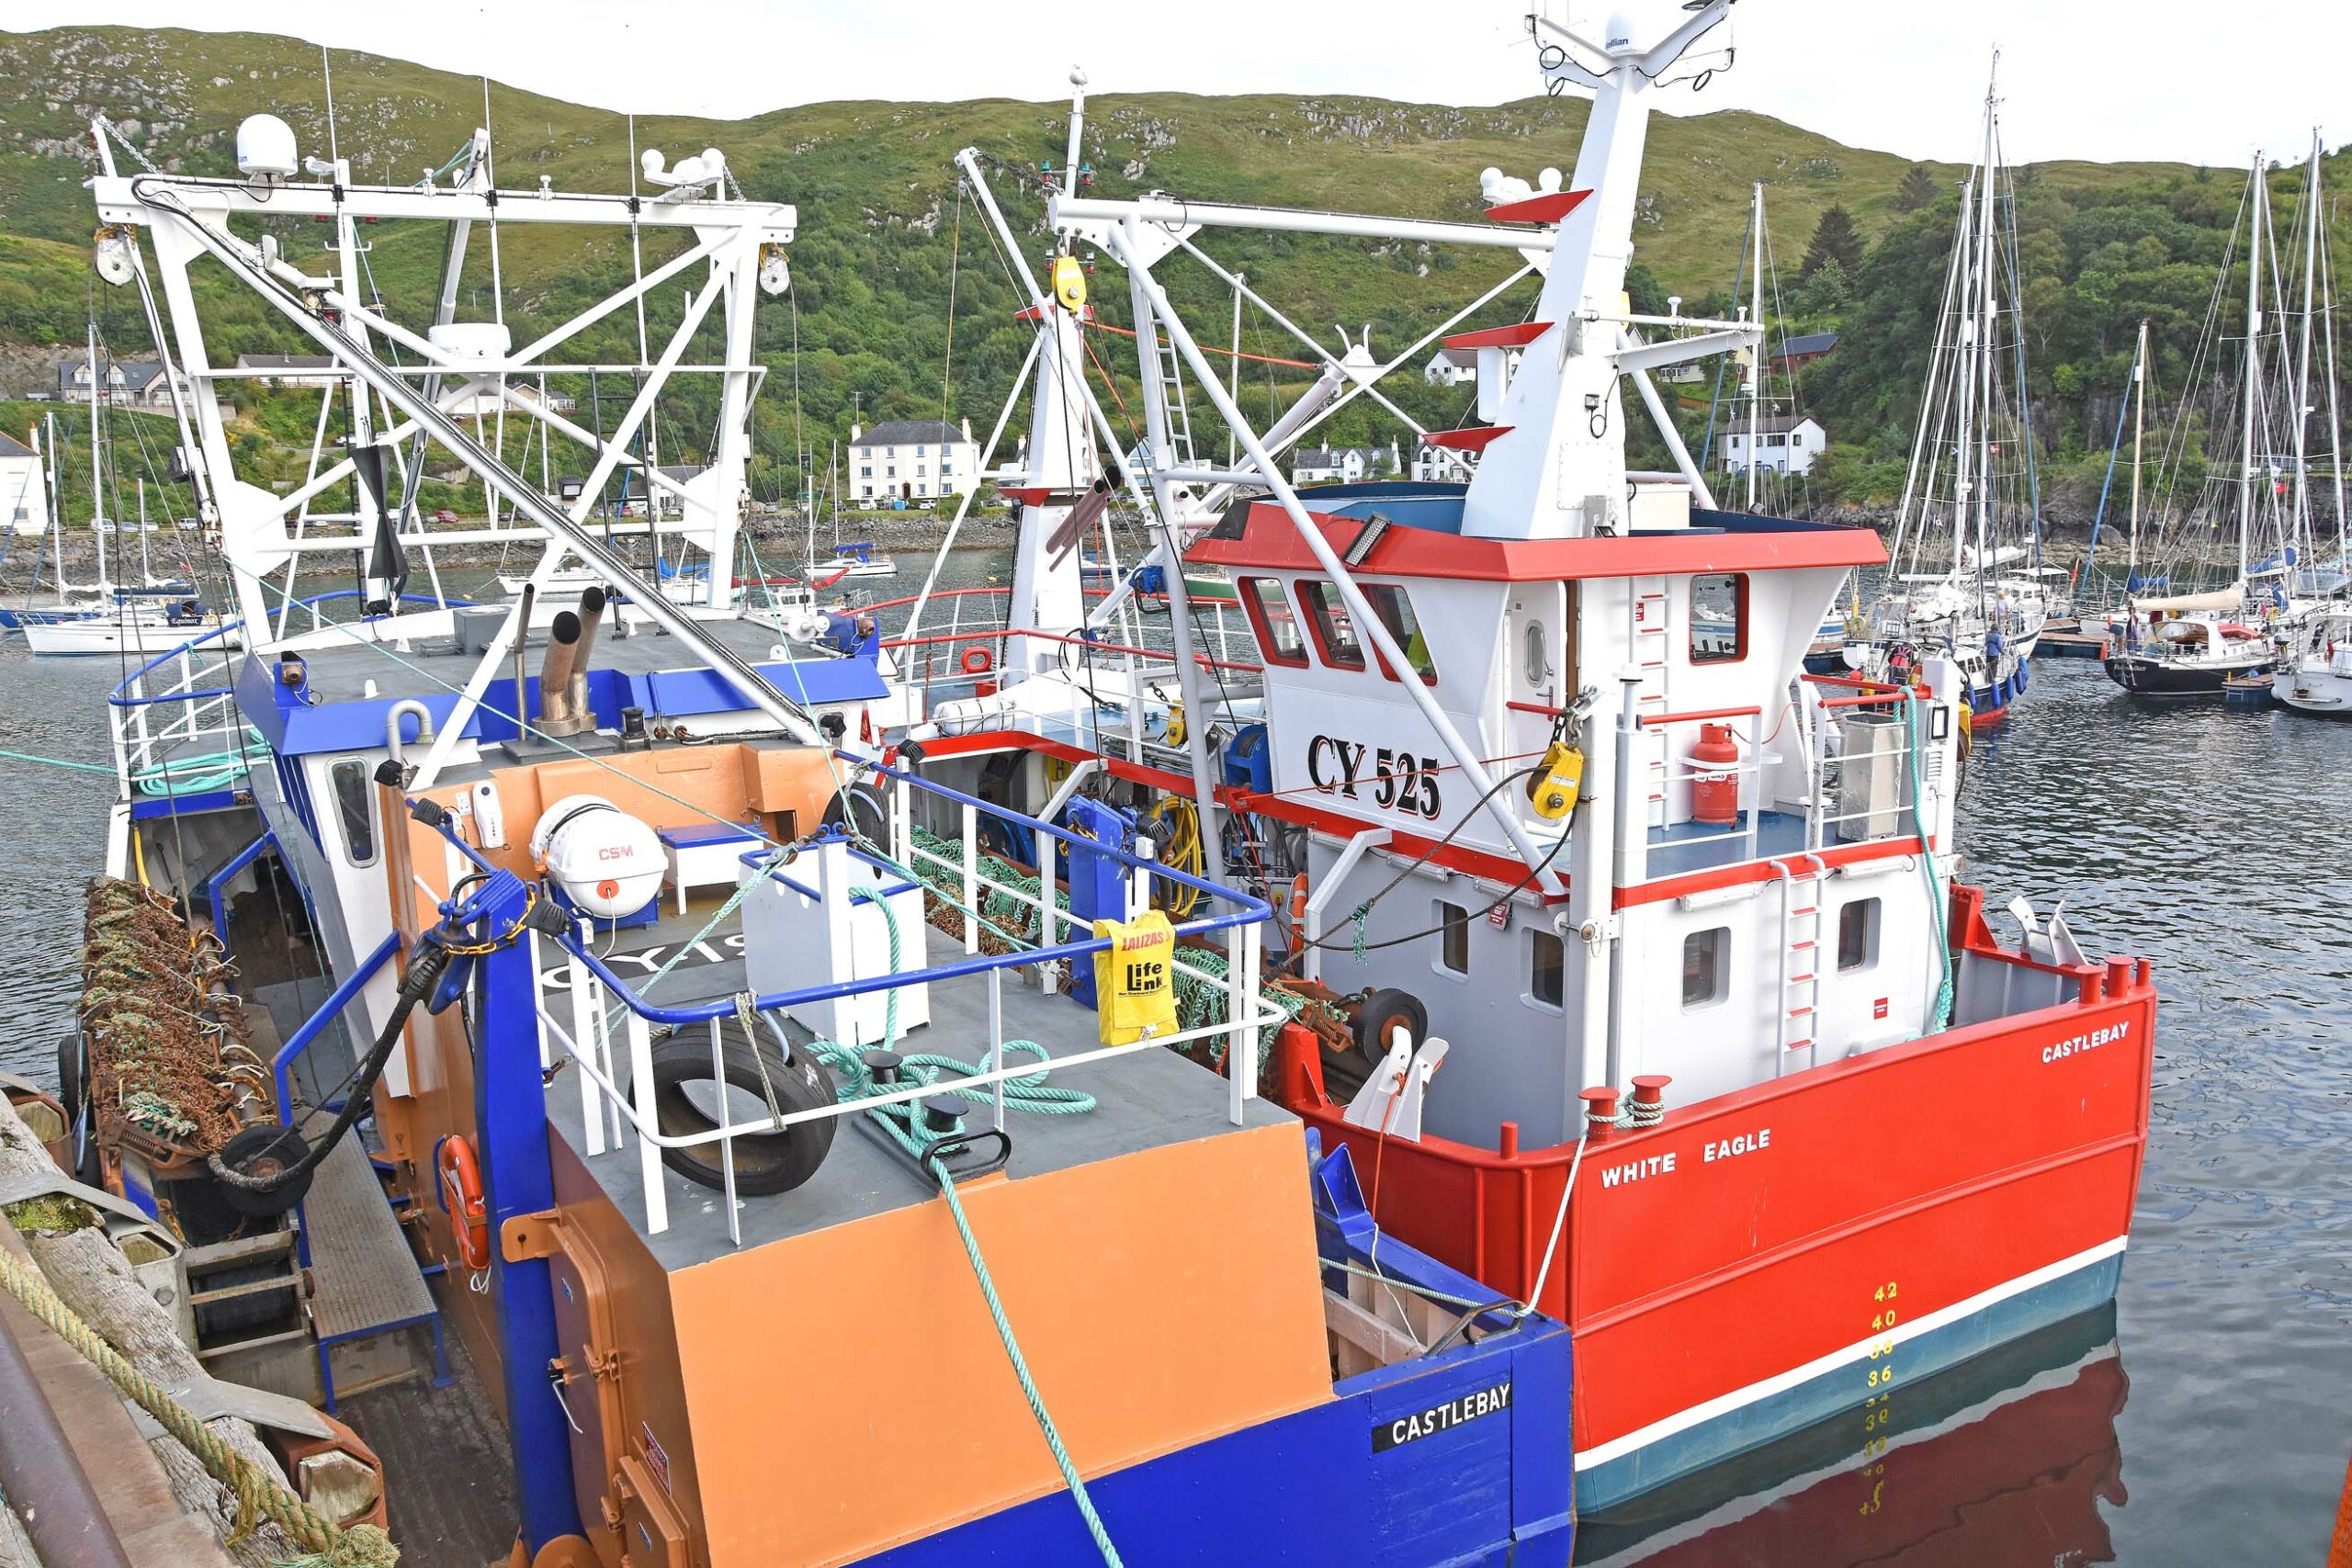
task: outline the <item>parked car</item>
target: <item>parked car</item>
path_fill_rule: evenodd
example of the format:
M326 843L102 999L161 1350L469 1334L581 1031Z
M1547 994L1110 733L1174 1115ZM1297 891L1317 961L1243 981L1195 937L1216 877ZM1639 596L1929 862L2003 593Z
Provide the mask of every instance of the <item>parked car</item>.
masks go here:
M432 515L432 521L437 524L454 524L459 521L458 514L452 510L445 508L436 510Z

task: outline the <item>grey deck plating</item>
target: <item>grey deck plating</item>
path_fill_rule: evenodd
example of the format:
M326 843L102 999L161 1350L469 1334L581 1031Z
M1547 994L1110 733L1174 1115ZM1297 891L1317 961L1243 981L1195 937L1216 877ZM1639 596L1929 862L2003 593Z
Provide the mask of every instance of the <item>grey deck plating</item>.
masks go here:
M1055 1072L1049 1083L1094 1094L1097 1108L1079 1116L1007 1112L1015 1179L1229 1133L1225 1079L1167 1050L1150 1050L1102 1064ZM929 1201L937 1189L854 1115L844 1119L823 1167L808 1183L790 1193L739 1199L743 1247L752 1247ZM665 1269L681 1269L731 1252L723 1196L662 1168L670 1229L645 1238L653 1256ZM1005 1037L1037 1041L1058 1058L1097 1047L1097 1014L1066 996L1049 996L1009 971L1001 983ZM932 987L933 1023L906 1036L899 1050L978 1060L988 1039L988 987L984 976ZM730 926L707 939L707 956L693 953L651 992L650 1001L670 1007L729 996L743 986L740 935ZM619 937L617 972L641 987L645 971L700 931L715 904L707 900L682 918L673 915ZM619 1211L645 1236L639 1147L631 1134L622 1149L582 1160ZM557 1075L547 1094L551 1123L574 1150L584 1148L579 1082L569 1070ZM1286 1111L1253 1099L1246 1115L1250 1127L1295 1122ZM961 946L933 931L930 959L938 964ZM627 1088L626 1050L616 1026L616 1075ZM560 1021L569 1018L560 1000L553 1009ZM786 1024L796 1041L808 1032Z
M320 1164L303 1204L314 1290L311 1303L316 1333L322 1342L338 1340L432 1317L437 1309L398 1222L355 1131L347 1134Z

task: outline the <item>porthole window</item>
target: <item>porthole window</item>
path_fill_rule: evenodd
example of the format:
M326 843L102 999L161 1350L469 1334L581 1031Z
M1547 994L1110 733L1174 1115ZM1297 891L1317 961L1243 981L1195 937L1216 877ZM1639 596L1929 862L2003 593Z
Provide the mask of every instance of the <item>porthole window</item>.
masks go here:
M1553 675L1553 669L1549 659L1545 628L1542 620L1531 620L1526 626L1523 638L1525 682L1531 687L1544 688Z
M1717 928L1690 933L1684 942L1681 999L1684 1010L1705 1007L1721 1000L1726 993L1729 928Z
M1452 974L1466 976L1469 969L1470 915L1464 908L1440 900L1436 906L1440 933L1439 968Z
M349 863L356 868L374 864L377 858L374 791L368 764L358 758L337 760L330 768L330 784Z
M1877 960L1881 901L1876 897L1848 903L1839 912L1837 968L1842 973L1871 968Z
M1562 1007L1564 996L1564 947L1562 938L1555 931L1537 930L1532 931L1530 943L1531 964L1530 997L1539 1004L1553 1008Z
M1749 601L1748 580L1745 573L1721 573L1695 576L1690 580L1689 620L1689 661L1694 665L1736 662L1746 658Z

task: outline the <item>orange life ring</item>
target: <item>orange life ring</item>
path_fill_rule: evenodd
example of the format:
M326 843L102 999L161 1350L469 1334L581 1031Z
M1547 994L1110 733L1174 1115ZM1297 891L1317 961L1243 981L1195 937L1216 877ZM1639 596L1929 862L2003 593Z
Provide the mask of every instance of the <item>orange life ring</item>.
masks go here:
M1290 948L1294 953L1303 952L1305 942L1305 921L1309 895L1308 876L1302 873L1295 876L1288 901L1288 920L1291 930Z
M965 674L980 675L989 672L993 667L993 657L987 648L975 646L967 649L960 657L960 664Z
M450 1216L452 1233L462 1262L469 1270L478 1272L489 1269L491 1260L483 1191L477 1160L469 1144L462 1135L450 1134L438 1141L435 1156L442 1207Z

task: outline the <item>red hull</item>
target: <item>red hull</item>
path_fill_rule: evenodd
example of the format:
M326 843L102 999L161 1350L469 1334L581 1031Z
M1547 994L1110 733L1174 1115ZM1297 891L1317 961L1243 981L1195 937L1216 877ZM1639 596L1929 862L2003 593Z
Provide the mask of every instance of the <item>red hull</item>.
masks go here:
M2128 1231L2146 1128L2156 996L2144 964L2064 970L2082 999L1872 1052L1669 1112L1654 1130L1607 1130L1589 1143L1558 1258L1536 1306L1568 1322L1577 1340L1576 1438L1579 1466L1611 1461L1849 1365L1855 1405L1905 1372L1905 1343L1929 1330L1947 1335L2027 1288L2118 1254ZM1395 1235L1520 1300L1533 1289L1575 1153L1574 1145L1521 1155L1507 1125L1498 1153L1437 1140L1404 1143L1346 1125L1295 1039L1285 1046L1283 1094L1327 1141L1350 1144L1377 1217ZM1978 914L1979 896L1964 890L1954 902L1969 951L1996 964L2039 968L1995 946Z

